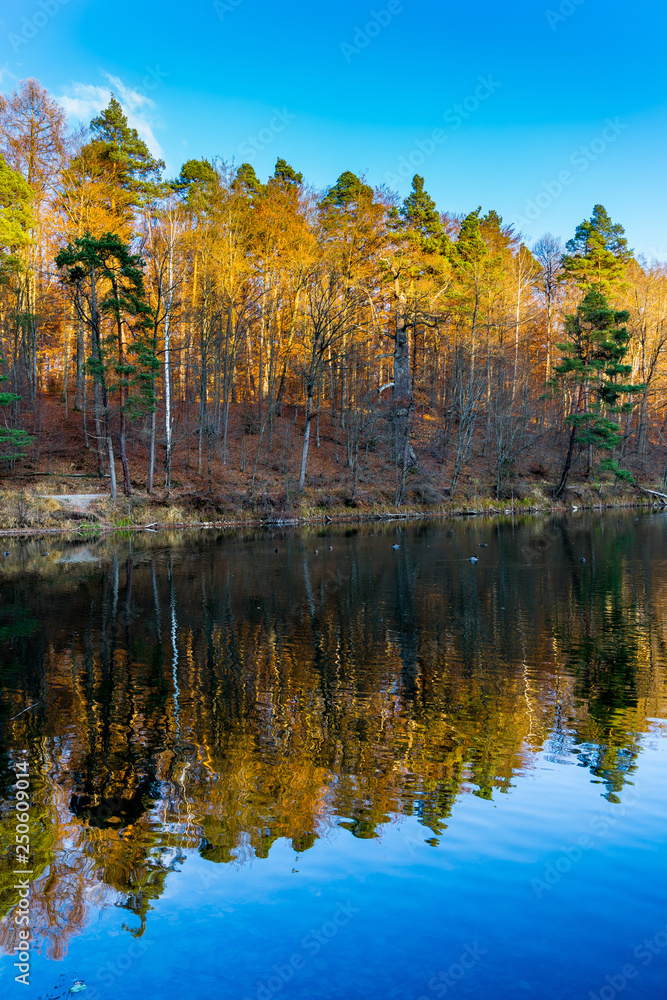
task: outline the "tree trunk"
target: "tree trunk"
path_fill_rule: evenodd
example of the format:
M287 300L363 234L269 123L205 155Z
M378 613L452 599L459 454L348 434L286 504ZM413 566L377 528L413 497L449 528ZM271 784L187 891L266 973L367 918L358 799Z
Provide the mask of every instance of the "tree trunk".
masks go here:
M74 408L79 411L83 409L83 401L85 368L84 330L80 317L77 317L76 340L76 382Z
M164 368L165 390L165 441L166 445L165 466L165 486L168 493L171 489L172 435L171 399L172 395L170 346L171 334L171 313L173 301L173 238L171 238L169 249L169 292L166 305L165 316L164 341Z
M115 501L117 498L117 486L116 481L114 457L113 444L110 434L107 438L111 486L111 498Z
M120 448L120 455L123 471L123 486L124 492L127 497L131 497L131 490L129 466L126 449L126 417L124 412L121 408L120 417L119 442Z
M63 312L63 395L65 406L65 418L67 421L68 413L68 372L69 366L68 335L66 310L64 307Z
M300 471L298 486L299 492L302 492L304 488L307 465L311 425L313 413L313 408L314 386L310 384L307 389L304 433Z
M96 380L94 386L94 409L95 431L98 462L98 471L101 477L104 473L104 436L102 432L102 414L103 410L102 395L102 389L100 383Z
M569 475L576 438L577 430L576 426L573 426L571 433L566 457L560 481L554 495L557 499L561 496L565 488L567 481Z
M412 403L408 410L404 430L404 436L400 482L396 492L395 501L395 506L400 506L404 499L407 473L410 457L410 434L414 407Z
M407 446L409 450L409 433L408 418L411 401L411 372L409 342L408 323L403 311L397 314L396 321L394 355L393 359L394 367L394 379L393 394L395 405L394 420L395 424L394 445L395 452L394 457L395 462L402 461L403 453L407 438Z
M151 494L153 490L155 455L156 423L156 414L154 410L151 414L150 448L148 474L147 493Z

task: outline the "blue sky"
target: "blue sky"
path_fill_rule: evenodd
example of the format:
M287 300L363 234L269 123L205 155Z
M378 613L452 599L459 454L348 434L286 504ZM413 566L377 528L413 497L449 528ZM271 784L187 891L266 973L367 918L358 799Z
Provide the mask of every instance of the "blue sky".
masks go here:
M316 188L325 189L346 168L361 174L373 185L386 183L404 197L414 172L422 173L439 209L458 212L494 208L532 240L548 230L567 239L598 201L625 227L632 247L647 256L667 260L667 208L663 197L667 96L663 73L667 7L657 0L516 0L456 4L434 0L284 0L190 0L189 5L171 0L16 0L3 4L0 25L0 87L7 92L23 77L36 76L73 116L88 122L115 90L133 122L174 176L185 159L204 156L252 162L261 178L271 173L278 155L287 158Z

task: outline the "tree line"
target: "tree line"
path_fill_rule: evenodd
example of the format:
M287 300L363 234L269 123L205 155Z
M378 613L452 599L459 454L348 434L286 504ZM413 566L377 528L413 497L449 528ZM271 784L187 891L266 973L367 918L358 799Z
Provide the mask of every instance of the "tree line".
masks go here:
M667 288L666 267L634 256L621 226L598 204L566 245L548 233L531 246L493 210L457 214L439 210L418 174L405 200L346 170L327 191L316 191L295 168L279 157L273 175L263 182L250 164L191 158L171 180L127 119L115 96L87 128L72 132L58 103L32 78L0 101L0 362L2 370L0 453L9 467L39 446L43 400L59 399L64 417L80 412L81 448L94 454L98 473L109 476L116 496L116 458L120 459L124 494L132 493L128 434L144 448L147 492L163 486L170 492L175 455L211 485L232 461L240 462L252 497L269 467L284 477L286 492L297 496L308 487L309 462L325 421L335 440L335 458L347 470L352 501L372 476L390 477L393 503L399 504L427 458L446 494L454 497L473 468L487 470L498 498L507 495L525 457L552 482L555 496L564 495L572 470L595 481L662 476ZM287 440L285 414L298 419L298 451Z

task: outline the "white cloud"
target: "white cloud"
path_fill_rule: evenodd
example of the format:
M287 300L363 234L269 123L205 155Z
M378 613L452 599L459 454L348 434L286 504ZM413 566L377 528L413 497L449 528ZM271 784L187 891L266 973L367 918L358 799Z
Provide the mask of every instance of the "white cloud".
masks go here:
M161 158L163 154L160 144L154 135L154 128L158 126L155 102L141 90L127 87L121 79L104 72L102 75L109 81L110 86L101 86L79 82L75 82L64 89L64 93L57 99L69 116L87 124L108 105L112 92L117 97L127 118L128 124L135 129L148 146L154 156Z
M12 82L18 81L18 77L16 77L14 73L11 72L7 63L5 63L0 69L0 87L5 87Z

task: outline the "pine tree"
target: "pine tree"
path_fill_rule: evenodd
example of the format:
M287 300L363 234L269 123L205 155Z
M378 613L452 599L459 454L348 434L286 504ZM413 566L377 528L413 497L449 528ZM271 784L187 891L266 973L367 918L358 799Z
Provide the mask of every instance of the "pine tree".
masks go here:
M619 478L631 480L630 473L620 469L610 454L620 442L622 435L618 421L614 418L631 410L633 405L627 396L643 391L645 385L635 385L626 381L633 367L625 363L629 341L627 326L629 312L611 310L606 299L598 288L592 288L574 314L566 317L565 329L569 339L558 346L564 358L555 368L551 384L555 387L569 387L576 401L576 408L568 417L571 430L563 471L555 495L560 496L565 488L570 471L575 445L609 453L599 468L611 471Z
M90 124L91 141L84 146L78 158L87 173L107 175L110 183L110 197L109 212L121 221L127 222L138 207L155 198L159 192L160 174L164 167L164 162L153 157L147 145L140 137L136 129L129 126L127 119L117 98L112 94L109 104Z
M179 177L166 185L166 189L171 190L180 196L187 208L197 215L205 215L210 209L220 182L220 176L211 162L205 159L197 160L192 158L183 164Z
M583 221L576 229L574 238L566 244L567 255L562 258L562 269L563 279L572 281L583 290L588 290L595 286L603 293L608 294L623 281L628 263L632 258L632 252L628 247L623 227L617 223L613 223L604 207L598 204L594 208L591 219Z
M487 274L489 259L489 251L482 234L480 217L481 207L464 217L456 242L450 245L448 255L456 280L457 297L461 313L469 316L470 328L470 337L473 366L477 347L477 333L483 288Z
M284 159L278 158L276 164L273 177L272 179L281 184L286 185L292 185L296 187L300 186L303 182L303 174L295 171L293 167L287 163Z
M241 164L238 169L232 185L233 190L240 190L251 198L265 193L266 187L259 181L254 168L251 164L246 162Z
M153 341L150 336L151 311L146 299L142 258L132 254L125 243L115 234L106 233L100 240L85 235L60 251L54 260L61 271L61 281L73 290L73 299L79 318L91 331L92 353L87 365L94 377L98 407L103 411L112 480L112 494L116 494L110 424L109 394L116 394L118 398L120 456L124 475L124 491L128 497L131 493L129 466L126 450L126 415L135 416L154 408L153 390L154 376L157 366ZM128 346L126 337L127 329L132 337Z
M476 210L468 214L463 220L456 243L452 245L451 254L452 261L460 268L473 268L483 262L488 254L488 248L482 236L480 215L481 211L481 206Z
M171 182L170 186L173 190L178 191L188 190L195 184L203 186L207 184L215 183L217 176L216 172L212 164L208 160L204 159L198 160L194 159L190 159L183 164L179 177L175 181Z
M344 171L339 177L335 185L330 188L320 202L320 206L324 209L338 208L346 210L358 207L362 204L367 204L373 201L373 190L351 171Z
M399 212L404 229L418 238L422 248L427 253L442 253L447 249L449 242L445 234L440 217L433 199L424 189L424 178L416 174L413 178L411 193L404 201Z
M12 463L26 456L27 450L35 439L21 428L12 426L4 413L0 417L0 462ZM21 401L21 396L15 393L0 391L0 407L4 410ZM1 375L0 383L8 381L7 375Z

